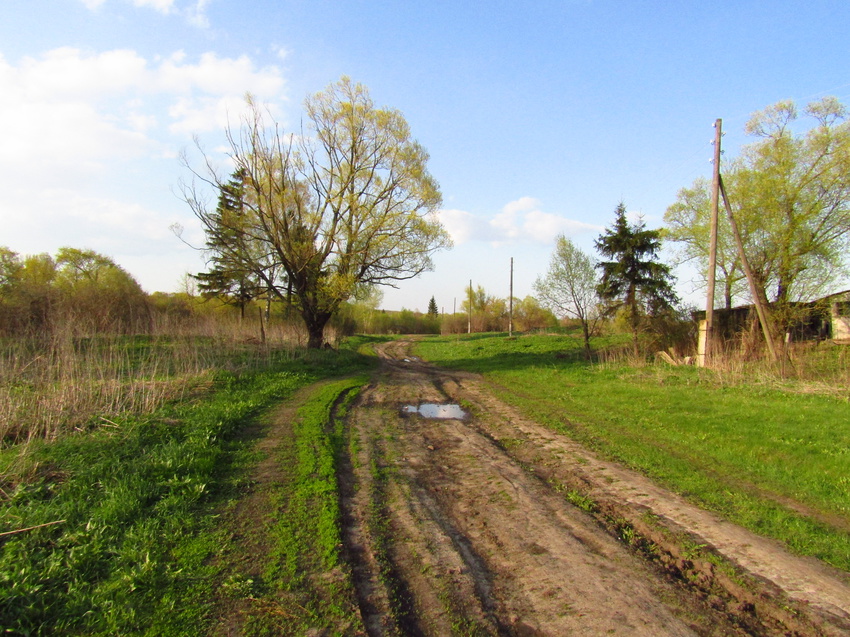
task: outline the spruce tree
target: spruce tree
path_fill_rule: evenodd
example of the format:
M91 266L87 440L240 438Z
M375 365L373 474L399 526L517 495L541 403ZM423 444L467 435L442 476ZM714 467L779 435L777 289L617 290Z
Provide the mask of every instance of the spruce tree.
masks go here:
M427 314L435 319L439 314L438 308L434 297L432 296L429 302L428 307Z
M228 182L221 187L217 207L213 216L216 226L216 232L207 232L206 248L212 253L209 271L194 275L200 291L207 296L214 296L240 308L240 313L243 318L248 303L262 293L262 283L248 265L244 265L250 260L245 257L249 247L236 241L244 222L243 218L245 211L243 202L244 192L243 181L245 176L239 171L235 171Z
M596 264L602 273L602 279L597 289L600 297L607 302L609 311L624 310L632 332L634 354L639 355L638 335L644 319L655 317L672 308L678 300L672 286L673 279L669 267L657 260L661 245L660 232L656 230L647 230L643 221L631 225L626 218L626 205L620 202L615 210L615 220L613 226L606 229L595 242L596 249L606 260Z

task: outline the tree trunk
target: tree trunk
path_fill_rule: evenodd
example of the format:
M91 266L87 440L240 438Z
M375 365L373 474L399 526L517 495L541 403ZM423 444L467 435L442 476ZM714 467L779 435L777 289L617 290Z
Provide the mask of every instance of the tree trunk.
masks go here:
M592 352L590 344L590 337L588 321L586 319L582 319L581 321L583 333L585 353L586 359L590 361Z
M627 296L626 303L630 314L629 318L633 339L633 352L636 359L640 354L639 342L639 336L638 338L640 324L636 286L631 283Z
M308 349L320 349L324 344L324 329L331 316L331 313L325 312L310 312L305 310L302 314L308 334L308 341L307 345Z

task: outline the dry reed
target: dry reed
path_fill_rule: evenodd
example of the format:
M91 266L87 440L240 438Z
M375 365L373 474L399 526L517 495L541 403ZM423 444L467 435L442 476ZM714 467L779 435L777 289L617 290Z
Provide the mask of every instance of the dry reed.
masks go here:
M300 327L280 322L260 327L259 322L218 317L171 318L163 316L158 318L150 334L141 336L81 335L78 325L47 335L0 341L0 445L5 446L29 442L35 439L53 439L70 432L115 425L113 421L123 416L149 413L166 403L203 390L210 385L215 371L223 369L237 373L249 369L263 369L284 358L291 358L306 342L306 333Z

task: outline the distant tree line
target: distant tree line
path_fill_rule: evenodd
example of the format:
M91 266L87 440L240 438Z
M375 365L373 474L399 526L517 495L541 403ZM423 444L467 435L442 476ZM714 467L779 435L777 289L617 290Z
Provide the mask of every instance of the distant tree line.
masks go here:
M9 335L20 334L42 334L70 326L79 331L98 332L132 333L148 331L151 321L151 308L148 297L133 277L108 257L93 251L67 247L60 248L54 257L46 253L22 256L5 247L0 247L0 333Z

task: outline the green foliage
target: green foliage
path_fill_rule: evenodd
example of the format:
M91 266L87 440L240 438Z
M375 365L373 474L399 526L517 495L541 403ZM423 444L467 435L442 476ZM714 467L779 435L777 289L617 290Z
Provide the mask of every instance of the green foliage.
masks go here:
M247 230L249 226L248 209L245 204L245 170L236 170L228 182L220 186L218 204L214 213L210 214L210 224L215 227L207 233L206 248L210 256L210 270L194 276L203 295L218 297L240 308L240 313L244 318L246 305L253 299L263 294L267 288L276 282L278 267L265 255L257 254L258 245L252 240Z
M826 97L805 107L812 126L800 132L798 109L792 101L781 101L753 115L745 131L758 139L743 149L740 157L723 166L723 180L760 296L776 306L780 325L789 319L790 302L814 300L828 292L847 272L847 250L850 245L850 130L846 107L833 97ZM683 257L697 259L703 270L707 270L708 230L708 182L700 177L691 188L680 190L677 202L670 207L665 215L669 230L668 238L684 244ZM731 305L732 295L742 292L742 271L730 234L728 222L721 214L719 226L719 263L727 306Z
M590 337L602 315L599 310L598 281L594 260L582 251L563 235L556 237L556 246L547 273L535 281L534 287L544 304L564 317L573 317L579 320L582 326L586 351L590 353Z
M471 308L471 326L473 332L502 331L507 331L508 311L507 300L488 294L482 286L478 284L475 288L467 287L466 292L466 298L461 304L460 311L468 316Z
M359 286L389 284L411 278L432 267L431 253L452 244L449 237L433 214L442 199L436 182L426 169L428 154L411 136L408 125L399 110L375 108L366 88L345 78L306 100L306 112L314 136L289 137L276 127L266 127L262 110L249 98L250 113L238 134L230 133L232 159L241 178L243 210L236 221L228 222L224 216L207 210L200 195L188 188L185 197L204 227L214 251L230 255L239 254L248 270L260 274L264 265L272 264L284 271L287 284L296 298L309 335L308 347L317 348L323 344L324 327L343 303L355 295ZM269 289L282 296L280 285L265 277ZM210 180L221 192L229 186L213 175Z
M703 279L707 280L709 257L711 208L710 181L700 176L690 188L683 188L678 192L677 202L669 206L663 217L667 225L663 232L664 239L680 245L678 256L681 263L694 262L699 268ZM747 294L747 285L742 265L730 226L723 216L718 225L716 266L717 295L722 299L722 307L732 308L736 297ZM757 216L743 217L739 215L736 220L742 236L749 237L755 230L754 223L759 221ZM734 167L724 171L723 177L727 190L734 191L737 177Z
M0 248L0 334L49 333L58 325L73 326L78 332L89 333L106 331L124 333L149 329L151 317L146 295L137 282L111 259L94 251L63 247L58 250L55 260L47 254L31 255L22 259L8 248Z
M609 261L602 261L596 266L602 271L602 277L597 289L599 296L608 303L609 311L623 310L631 327L635 355L639 353L638 334L646 319L660 316L671 310L678 300L672 288L672 278L669 266L657 261L661 245L660 231L646 229L642 221L631 225L626 218L626 206L621 202L615 210L615 222L596 240L596 249Z
M428 306L427 314L432 318L437 318L439 315L439 310L435 298L432 296L429 301Z
M233 456L239 449L234 435L262 409L290 395L295 389L323 377L353 372L373 364L350 350L338 353L320 352L261 373L219 373L212 394L168 407L143 420L126 419L95 432L32 445L23 460L8 452L0 457L3 492L10 496L0 503L0 529L15 530L63 519L62 523L0 538L0 625L14 634L50 635L55 634L199 634L210 620L211 600L220 574L214 558L227 548L214 511L220 505ZM334 559L328 534L319 534L321 564ZM329 503L334 497L318 486L314 491Z
M747 251L754 268L759 274L759 284L769 299L780 304L793 300L809 300L823 291L823 283L836 280L841 273L850 239L850 122L846 122L847 110L837 99L828 97L808 105L805 112L815 123L804 135L794 135L791 128L798 117L796 106L790 101L780 102L753 116L747 125L747 132L761 139L742 151L742 168L738 186L729 196L752 214L758 214L762 218L761 232L750 240Z
M527 296L523 299L514 299L513 307L514 317L514 330L522 332L544 329L550 329L556 327L558 323L557 319L550 309L542 306L535 297Z

